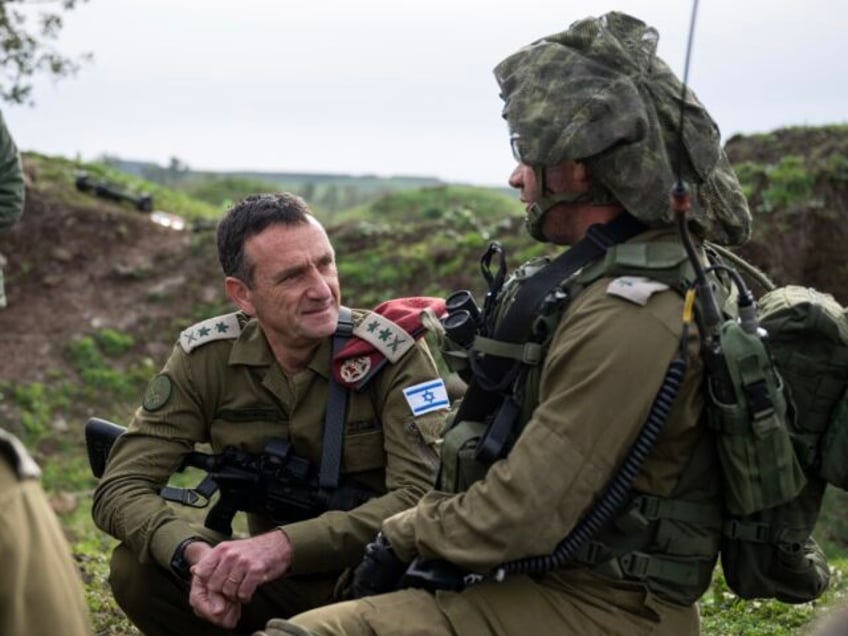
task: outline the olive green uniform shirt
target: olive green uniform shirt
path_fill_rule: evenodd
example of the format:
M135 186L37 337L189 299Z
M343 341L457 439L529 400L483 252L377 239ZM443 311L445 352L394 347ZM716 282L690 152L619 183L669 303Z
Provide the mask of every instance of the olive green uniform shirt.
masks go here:
M15 143L0 112L0 230L7 229L16 223L22 215L24 208L25 187L20 156ZM5 258L0 253L0 308L5 307L6 303L3 269L5 265Z
M0 561L4 573L0 577L0 635L47 634L74 636L91 636L92 632L80 575L71 557L66 539L38 481L39 470L17 439L0 428Z
M388 519L382 526L394 549L403 557L443 558L477 572L485 572L506 561L550 553L565 538L610 482L644 424L668 365L678 350L682 329L682 297L671 289L651 294L644 306L608 292L612 278L600 278L576 296L557 327L541 372L539 404L507 457L495 463L483 478L458 496L435 491L427 494L417 507ZM634 481L635 491L669 497L697 440L703 433L701 382L703 376L694 327L688 342L690 363L681 389L659 439ZM601 585L599 597L608 594Z
M199 534L189 521L157 494L196 443L209 443L215 453L231 445L259 454L270 437L288 438L296 455L309 459L316 468L320 463L331 354L330 337L319 347L308 368L290 378L280 370L257 323L238 313L223 317L229 325L238 315L240 335L207 342L189 351L178 345L145 396L144 406L138 409L127 433L118 440L94 496L93 515L97 525L129 546L144 563L152 561L167 568L180 541ZM384 518L413 505L433 483L438 462L434 447L443 424L443 411L414 417L401 389L438 378L436 365L422 339L395 363L388 363L359 391L349 391L341 472L385 493L350 511L329 511L316 518L282 526L294 547L291 574L329 572L357 564L366 543L374 538ZM254 516L249 520L252 534L274 527L271 521ZM354 323L361 321L365 313L354 309Z

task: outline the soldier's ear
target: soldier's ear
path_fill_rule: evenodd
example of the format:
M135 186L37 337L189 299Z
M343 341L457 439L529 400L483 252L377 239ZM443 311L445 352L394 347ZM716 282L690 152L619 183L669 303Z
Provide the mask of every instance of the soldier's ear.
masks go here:
M582 191L583 188L588 189L591 184L591 175L588 167L586 163L582 161L575 161L573 169L573 176L576 183Z
M254 307L250 299L250 291L246 284L238 278L231 276L226 276L224 283L226 293L234 304L242 311L251 316L255 315Z
M587 191L591 184L591 176L586 162L574 160L567 160L553 166L546 167L545 172L545 186L555 193L566 192L579 193Z

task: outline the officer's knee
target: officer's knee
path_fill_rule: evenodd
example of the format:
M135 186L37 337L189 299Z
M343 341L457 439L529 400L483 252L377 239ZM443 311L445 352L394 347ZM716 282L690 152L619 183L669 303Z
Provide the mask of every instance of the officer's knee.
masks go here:
M298 626L285 620L279 619L273 619L268 622L266 629L255 633L254 636L315 636L315 633Z
M118 604L128 616L132 617L149 610L151 601L161 592L161 585L152 580L157 577L153 567L140 564L134 553L124 545L120 543L113 551L110 564L109 582L114 596Z
M131 594L133 588L131 571L136 560L134 556L128 548L121 544L113 550L110 563L109 581L114 597L123 608L125 599Z

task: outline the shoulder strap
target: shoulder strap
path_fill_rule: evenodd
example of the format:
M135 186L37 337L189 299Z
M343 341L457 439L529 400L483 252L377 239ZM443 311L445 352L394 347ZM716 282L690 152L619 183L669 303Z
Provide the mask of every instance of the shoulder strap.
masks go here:
M331 371L329 380L327 406L325 414L321 462L319 476L319 485L321 489L335 489L338 485L340 471L347 398L347 389L343 387L336 381ZM333 340L331 362L337 352L341 350L354 331L351 310L341 305L339 311L338 325Z
M40 477L41 471L39 467L30 455L21 441L16 437L2 428L0 428L0 461L3 461L3 456L7 457L13 469L21 479L25 478L36 479Z
M494 334L494 339L512 343L526 342L531 336L531 327L539 306L552 289L585 265L601 257L611 246L624 242L645 230L646 226L633 216L625 212L606 224L592 225L583 239L561 254L543 269L525 282ZM481 421L501 402L500 394L513 380L519 366L513 359L488 354L479 363L454 421L468 420ZM480 376L486 386L482 386Z

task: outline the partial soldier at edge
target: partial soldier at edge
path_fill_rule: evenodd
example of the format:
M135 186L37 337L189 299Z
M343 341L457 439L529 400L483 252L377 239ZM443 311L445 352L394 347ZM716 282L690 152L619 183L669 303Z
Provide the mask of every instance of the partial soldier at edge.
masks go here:
M25 183L20 154L0 112L0 230L5 230L17 223L24 211L25 193ZM6 264L5 257L0 253L0 309L6 307L7 303L3 270Z
M3 575L0 581L0 634L60 634L70 636L91 636L92 630L79 571L71 555L67 540L39 482L41 470L17 438L0 427L0 561L3 565Z

